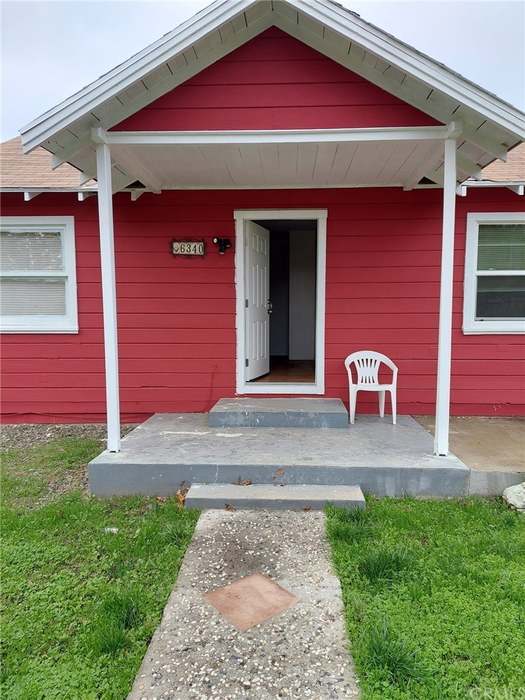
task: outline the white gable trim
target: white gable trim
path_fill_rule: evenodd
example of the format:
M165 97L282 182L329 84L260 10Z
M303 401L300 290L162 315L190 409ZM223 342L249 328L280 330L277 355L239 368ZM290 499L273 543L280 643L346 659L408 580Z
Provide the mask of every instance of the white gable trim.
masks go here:
M493 120L501 126L517 134L521 139L525 140L525 114L441 64L399 40L334 3L321 0L294 0L294 4L297 8L331 29L355 42L367 50L426 83Z
M223 24L230 21L253 5L258 0L217 0L213 4L117 67L28 124L21 131L24 152L28 152L43 143L60 129L66 128L104 103L146 76L176 56L181 55ZM161 95L153 91L144 103L134 103L135 112ZM233 37L225 46L224 55L235 48L237 43ZM258 27L255 35L271 25L269 21ZM183 72L182 77L174 86L192 77ZM204 69L196 62L196 73ZM248 35L239 45L252 38ZM118 121L126 117L118 115Z
M25 152L42 144L59 131L66 128L157 70L176 56L183 56L185 51L193 50L198 43L209 39L209 49L217 45L220 50L211 52L215 56L207 65L273 24L287 31L294 27L307 31L324 28L334 33L333 48L342 37L434 89L439 91L515 135L518 140L525 140L525 114L421 53L328 0L282 0L271 3L266 0L218 0L212 5L96 81L36 119L21 130ZM135 111L160 96L157 89L145 89L141 99L132 101ZM172 75L173 80L159 79L171 89L190 76L182 70L182 81ZM231 35L224 39L219 29L227 24ZM102 125L108 128L116 123L108 114L108 122ZM197 73L204 66L195 66ZM240 24L235 32L235 20ZM118 119L126 118L119 114Z
M277 27L381 88L444 124L454 121L462 125L462 135L456 144L459 180L478 176L479 170L496 158L506 159L506 152L525 137L525 114L428 57L328 0L218 0L207 8L119 66L43 115L22 130L23 149L26 153L40 144L55 156L55 166L67 161L85 173L86 180L96 176L95 144L92 139L92 129L99 127L108 130L272 26ZM158 183L142 170L136 158L113 163L114 191L119 191L136 180L142 181L151 190L158 191ZM443 183L443 161L442 157L417 174L439 184Z

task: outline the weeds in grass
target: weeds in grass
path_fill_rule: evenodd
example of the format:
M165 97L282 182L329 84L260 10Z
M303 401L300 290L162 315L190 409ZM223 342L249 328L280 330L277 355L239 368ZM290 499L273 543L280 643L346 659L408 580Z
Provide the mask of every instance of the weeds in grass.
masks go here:
M79 489L84 482L85 463L101 449L97 441L80 439L56 441L3 455L2 528L2 670L0 694L4 700L20 700L72 698L100 698L106 700L126 697L168 596L175 582L178 568L197 519L197 513L181 509L173 498L159 503L146 497L106 500L87 498ZM78 480L65 478L69 473L78 475Z
M124 591L114 592L110 593L102 603L102 609L101 613L104 618L112 620L124 629L129 629L142 621L143 617L141 610L141 597L139 591L125 590Z
M363 642L366 650L368 663L373 667L385 673L389 680L399 685L405 685L409 680L418 681L423 680L427 674L419 660L416 652L407 641L394 632L385 620L379 624L370 626L365 633Z
M94 622L89 643L92 651L97 655L109 654L114 655L128 645L127 631L141 623L144 616L141 609L143 603L139 590L123 590L110 592L101 603L100 610Z
M360 524L369 520L369 511L361 508L337 508L331 505L327 505L325 511L328 517L342 523Z
M107 654L113 656L127 645L127 639L125 629L119 624L111 619L106 620L98 619L94 627L89 642L92 651L98 656Z
M367 578L370 582L391 581L401 572L409 568L413 562L413 557L407 549L403 548L391 549L383 548L379 548L369 552L365 556L359 563L359 572Z
M519 698L525 682L525 520L508 511L499 499L475 499L426 501L367 498L367 514L360 523L348 522L352 517L340 509L327 509L327 533L331 543L333 559L342 586L349 637L364 700L464 700L475 684L475 697L498 697Z
M326 511L328 518L328 527L330 537L336 540L349 543L362 541L372 535L373 529L369 523L367 511L362 509L342 509L331 506L327 506Z
M346 523L335 520L335 521L329 523L328 527L330 537L335 541L339 541L347 543L360 542L370 537L373 531L366 523Z

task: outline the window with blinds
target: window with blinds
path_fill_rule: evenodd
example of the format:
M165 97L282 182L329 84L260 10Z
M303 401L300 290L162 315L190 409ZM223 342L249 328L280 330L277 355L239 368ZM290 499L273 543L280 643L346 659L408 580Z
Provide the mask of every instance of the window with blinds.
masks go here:
M467 242L465 276L464 324L464 332L478 332L525 333L525 214L493 214L469 214L467 228Z
M6 217L1 220L0 233L0 311L2 332L78 332L76 290L73 217Z

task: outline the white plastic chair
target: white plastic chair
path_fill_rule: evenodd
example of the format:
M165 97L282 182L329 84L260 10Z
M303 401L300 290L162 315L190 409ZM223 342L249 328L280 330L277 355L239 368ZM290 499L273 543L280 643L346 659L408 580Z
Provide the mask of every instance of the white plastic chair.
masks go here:
M358 391L375 391L379 393L379 415L384 418L385 400L385 392L390 392L392 409L393 424L396 424L397 386L397 380L398 368L392 360L383 354L373 351L364 350L350 354L345 360L345 366L348 374L349 384L349 405L350 423L354 424L355 418L357 395ZM393 371L392 384L380 384L378 378L381 362ZM357 383L353 382L351 365L355 365L357 376Z

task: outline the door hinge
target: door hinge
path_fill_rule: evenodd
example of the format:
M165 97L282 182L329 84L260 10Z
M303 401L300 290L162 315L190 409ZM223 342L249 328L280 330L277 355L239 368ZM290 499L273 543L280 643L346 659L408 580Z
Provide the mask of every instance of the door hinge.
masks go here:
M249 306L249 300L247 299L245 299L245 308L248 308Z
M245 361L245 367L248 367L249 365L249 359L246 358Z

